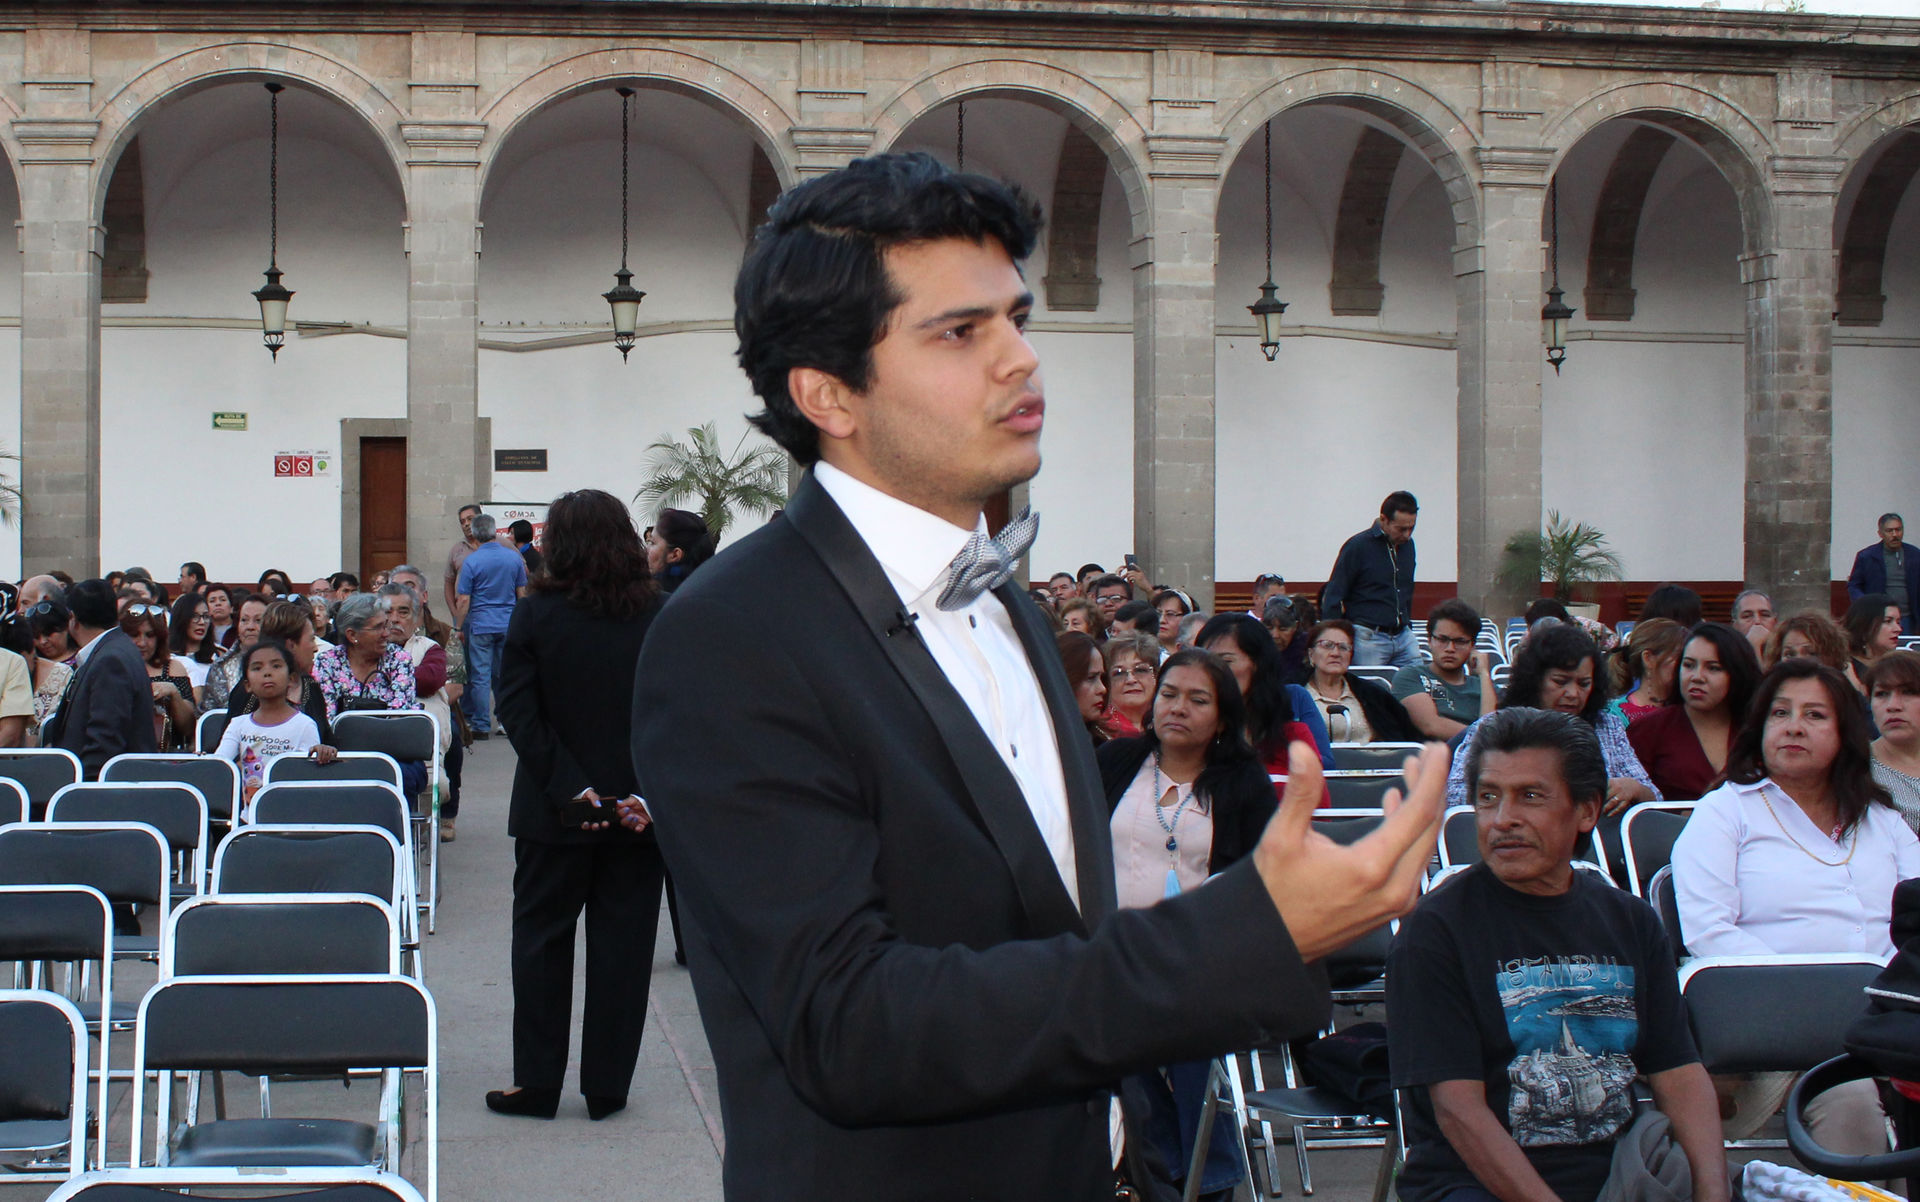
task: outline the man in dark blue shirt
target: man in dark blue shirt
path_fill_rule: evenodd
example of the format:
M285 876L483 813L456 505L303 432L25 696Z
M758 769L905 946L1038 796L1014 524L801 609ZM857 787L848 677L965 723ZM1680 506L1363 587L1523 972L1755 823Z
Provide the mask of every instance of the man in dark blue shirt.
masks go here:
M1389 494L1382 503L1380 516L1373 525L1344 542L1323 593L1324 618L1345 618L1356 626L1355 665L1419 666L1421 659L1411 625L1415 568L1414 532L1418 511L1416 498L1409 492L1400 490Z
M468 681L460 703L476 739L488 739L492 732L490 691L514 606L528 583L527 567L520 554L495 540L496 519L484 513L473 516L471 530L479 545L462 563L456 581L455 622L463 629L466 646Z
M1881 541L1861 550L1857 555L1847 581L1850 600L1857 601L1863 596L1879 593L1889 596L1900 609L1903 633L1915 633L1914 605L1920 598L1920 556L1909 556L1903 541L1904 525L1899 513L1887 513L1880 517L1878 527Z

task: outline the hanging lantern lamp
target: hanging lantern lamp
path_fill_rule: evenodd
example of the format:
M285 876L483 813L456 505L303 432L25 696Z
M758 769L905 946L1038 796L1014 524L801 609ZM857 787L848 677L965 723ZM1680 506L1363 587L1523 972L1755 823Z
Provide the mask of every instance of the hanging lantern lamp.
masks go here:
M1276 360L1281 332L1282 318L1288 304L1277 300L1273 272L1273 229L1271 122L1263 127L1264 153L1266 279L1260 287L1260 296L1249 308L1259 327L1260 348L1269 362Z
M284 343L288 305L294 293L281 285L283 274L277 267L277 114L278 94L285 89L283 84L269 82L265 86L270 95L270 264L265 272L266 284L251 294L259 304L264 342L276 363L278 351Z
M616 286L602 296L610 305L614 330L614 343L625 362L636 341L638 312L645 293L634 288L631 283L633 276L627 265L629 241L630 107L634 89L623 87L616 90L622 99L621 196L621 231L622 241L620 266L616 273Z

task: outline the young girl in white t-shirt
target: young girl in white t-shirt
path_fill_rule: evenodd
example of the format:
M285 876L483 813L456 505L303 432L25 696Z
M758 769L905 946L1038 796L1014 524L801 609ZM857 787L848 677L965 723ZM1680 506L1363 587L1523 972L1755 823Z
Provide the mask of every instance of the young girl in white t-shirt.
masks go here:
M284 643L275 639L263 639L244 650L239 669L248 690L258 703L254 710L231 718L216 754L235 762L240 769L243 801L249 803L262 784L268 762L278 755L309 752L318 763L330 763L335 757L335 749L322 743L316 722L289 702L293 658Z

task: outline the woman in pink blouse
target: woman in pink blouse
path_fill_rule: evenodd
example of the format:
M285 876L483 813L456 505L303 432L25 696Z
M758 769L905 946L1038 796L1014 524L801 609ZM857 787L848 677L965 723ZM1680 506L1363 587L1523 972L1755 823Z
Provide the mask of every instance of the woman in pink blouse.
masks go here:
M373 595L361 593L343 600L334 621L339 642L315 655L311 672L325 699L330 722L347 709L419 710L420 706L413 664L407 653L387 640L385 630L387 603Z

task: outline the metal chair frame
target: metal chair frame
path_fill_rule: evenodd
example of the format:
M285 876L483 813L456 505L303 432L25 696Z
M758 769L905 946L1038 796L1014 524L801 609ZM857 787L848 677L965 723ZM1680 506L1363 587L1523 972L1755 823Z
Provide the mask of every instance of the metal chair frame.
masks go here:
M210 823L232 825L240 810L241 782L237 765L211 754L157 753L124 753L109 760L102 766L100 782L132 783L137 782L186 783L198 787L208 802ZM163 774L182 766L195 775L222 775L224 783L221 789L210 789L211 780L198 781Z
M264 823L256 820L262 797L282 797L307 791L322 791L348 787L363 787L382 790L391 797L400 820L387 830L401 845L402 862L407 874L407 895L412 904L405 906L401 918L403 925L403 945L414 954L417 968L422 941L421 932L422 908L419 903L421 884L421 856L414 840L415 826L411 809L398 789L383 781L357 780L338 782L310 781L284 781L262 786L246 810L250 826L292 827L358 825L333 822L320 823L269 817Z
M77 782L63 788L49 802L45 820L50 823L66 821L58 816L64 802L67 809L81 807L90 796L185 794L198 809L194 819L195 837L191 843L178 843L171 839L167 840L176 891L190 897L206 893L208 877L208 849L210 842L210 807L204 794L194 785L182 782L132 781ZM122 821L96 818L88 821Z
M15 781L28 796L30 805L45 806L60 787L81 781L85 775L80 761L74 753L60 748L15 748L0 750L0 776ZM14 775L10 766L27 763L50 763L64 759L70 775L50 790L39 790L44 794L38 797L33 783Z
M83 1029L98 1033L101 1048L97 1075L99 1079L96 1112L96 1163L104 1167L108 1131L111 1031L115 1025L130 1031L131 1022L115 1023L112 1017L113 995L113 921L110 902L99 890L80 884L50 885L0 885L0 907L5 907L8 895L35 894L69 894L89 896L98 906L100 918L99 954L68 962L67 992L61 995L77 1011L87 1000L92 965L98 964L98 1007L104 1021L87 1020L81 1013ZM16 962L16 986L52 991L48 961ZM71 969L77 963L81 970L77 975Z
M399 1174L352 1169L316 1168L251 1167L240 1169L199 1169L121 1168L85 1173L67 1182L48 1197L47 1202L92 1202L90 1195L131 1186L170 1192L155 1196L152 1202L177 1198L184 1202L197 1198L218 1198L225 1202L298 1202L318 1191L340 1186L363 1185L385 1190L395 1202L426 1202L415 1186ZM239 1188L273 1192L241 1194L230 1192ZM201 1189L220 1190L217 1195L183 1192ZM284 1191L308 1186L314 1190L291 1194Z
M199 715L195 725L194 745L197 752L202 755L211 755L216 752L230 718L226 710L215 710Z
M375 724L425 724L431 728L430 739L431 754L424 758L429 774L429 799L424 814L408 805L418 827L414 841L415 852L425 858L425 890L417 892L426 908L426 930L431 934L437 926L437 905L439 897L440 851L437 824L444 777L439 724L436 716L424 710L352 711L341 714L335 725L336 744L344 749L349 747L354 729Z
M118 896L99 890L110 902L150 905L163 915L170 908L169 865L171 854L166 838L153 825L136 822L105 822L85 821L52 823L43 821L14 824L0 828L0 846L10 838L29 838L39 833L62 835L109 831L141 831L152 840L156 854L155 871L155 886L151 893ZM164 933L150 946L143 936L115 940L114 958L157 960L164 955ZM0 880L0 884L14 884L40 886L93 883L88 881ZM103 1016L110 1008L110 998L103 1003Z
M1639 803L1629 808L1622 817L1620 830L1625 870L1630 889L1637 896L1646 898L1653 874L1663 865L1642 866L1637 860L1632 835L1636 817L1651 812L1678 813L1689 817L1698 802L1692 801L1656 801ZM1647 867L1652 867L1652 872L1642 872ZM1668 850L1670 857L1671 847L1669 843Z
M376 835L390 847L392 856L391 879L388 895L382 899L398 914L414 912L414 904L410 864L400 843L388 830L378 826L343 824L263 824L255 823L240 828L223 843L216 854L213 872L213 893L239 897L262 896L243 892L235 893L224 887L223 873L230 851L250 839L356 833ZM417 941L409 945L414 955L414 976L423 976L424 970L420 959Z
M42 989L0 989L0 1006L12 1004L35 1004L49 1007L59 1012L68 1024L72 1047L68 1138L64 1144L0 1149L9 1153L29 1152L48 1153L65 1146L67 1152L66 1170L9 1172L1 1179L7 1182L65 1182L85 1171L88 1160L87 1144L89 1085L89 1046L86 1025L79 1011L72 1001L58 993ZM104 1157L105 1135L103 1116L99 1147Z
M211 894L191 899L175 909L168 917L168 954L159 966L159 979L170 979L180 975L176 970L180 944L180 927L183 922L192 924L195 914L211 909L225 909L259 906L359 906L376 908L385 918L388 934L385 972L399 975L401 960L400 923L395 908L383 899L369 894L333 893L248 893L244 894ZM272 975L256 971L249 975Z
M1426 744L1418 742L1373 742L1364 745L1336 744L1331 747L1335 771L1390 772L1398 774L1405 756L1419 756Z
M30 820L31 814L30 804L26 791L18 782L8 778L0 777L0 826L18 822L26 822ZM12 799L17 799L17 815L14 812L15 807L10 803Z

